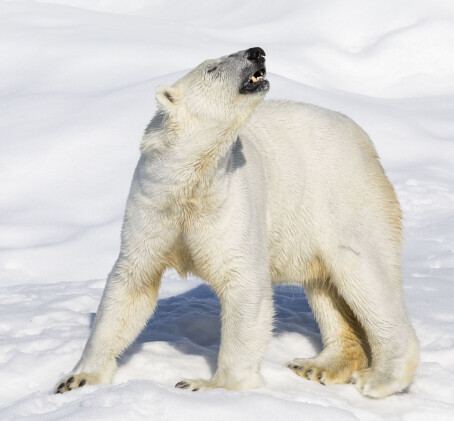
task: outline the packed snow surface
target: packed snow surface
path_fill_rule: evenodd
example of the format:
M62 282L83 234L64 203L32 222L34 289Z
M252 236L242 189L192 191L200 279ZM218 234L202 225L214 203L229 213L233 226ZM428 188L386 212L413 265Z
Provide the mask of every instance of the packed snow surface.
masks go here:
M453 1L381 0L262 1L248 0L164 0L27 0L0 1L0 420L28 419L39 420L298 420L454 420L454 5ZM258 45L266 51L271 98L285 98L314 103L349 115L370 134L399 197L405 217L404 287L410 315L421 343L421 363L415 382L403 393L381 400L365 399L351 384L328 387L296 377L284 364L296 357L311 357L321 349L320 333L300 287L275 288L276 329L262 365L265 386L250 392L234 392L221 389L197 393L174 389L174 384L185 377L209 377L215 369L220 336L219 303L215 295L198 278L181 279L172 271L164 275L157 312L135 343L124 353L112 385L89 386L61 395L51 394L56 381L77 363L87 339L107 275L117 256L122 215L142 133L155 110L154 91L158 84L169 84L202 61Z

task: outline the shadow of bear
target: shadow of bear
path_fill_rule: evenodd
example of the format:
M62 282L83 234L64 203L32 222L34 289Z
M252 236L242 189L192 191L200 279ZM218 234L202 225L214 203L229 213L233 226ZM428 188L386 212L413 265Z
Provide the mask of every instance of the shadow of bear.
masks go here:
M169 343L182 353L203 356L206 360L212 372L216 371L217 357L219 350L221 335L221 323L220 314L221 308L219 300L209 286L202 284L182 294L159 300L155 313L135 341L123 354L118 361L119 366L126 365L133 355L141 350L143 344L156 341L163 341ZM295 332L307 337L314 347L320 350L322 346L319 331L306 297L302 288L297 286L280 285L274 288L274 303L275 313L273 335L278 336L285 332Z

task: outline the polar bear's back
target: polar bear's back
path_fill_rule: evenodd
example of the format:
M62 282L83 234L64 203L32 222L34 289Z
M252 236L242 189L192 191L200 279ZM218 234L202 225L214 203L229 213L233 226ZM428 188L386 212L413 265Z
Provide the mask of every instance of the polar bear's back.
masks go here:
M257 151L259 162L263 160L264 168L268 182L282 186L282 180L289 186L306 191L313 190L316 185L319 192L329 189L337 189L345 187L367 191L371 188L371 184L389 184L380 163L375 149L367 134L352 120L340 113L309 104L289 101L265 101L256 110L240 134L246 142L252 144ZM254 159L251 155L251 165L255 165ZM301 184L301 177L305 182Z
M285 246L299 249L300 255L320 253L326 243L335 248L347 243L362 248L361 242L373 242L377 235L383 237L376 243L394 248L401 243L400 209L392 186L388 180L378 159L374 146L365 132L349 118L339 113L308 104L286 101L265 101L256 110L240 133L243 146L246 164L253 168L253 175L261 174L266 184L265 204L269 235L273 235L272 244L279 244L284 251ZM282 251L271 249L269 254L278 256ZM356 232L361 232L362 238L355 238Z
M290 101L265 101L259 106L251 117L247 125L247 129L255 133L266 132L262 139L256 143L258 147L263 146L265 154L270 149L274 152L283 151L287 157L289 152L302 153L312 155L312 151L323 163L341 161L347 158L345 154L349 155L350 160L360 151L359 159L377 159L377 154L371 141L365 132L351 119L340 113L310 104ZM283 150L284 145L287 149Z

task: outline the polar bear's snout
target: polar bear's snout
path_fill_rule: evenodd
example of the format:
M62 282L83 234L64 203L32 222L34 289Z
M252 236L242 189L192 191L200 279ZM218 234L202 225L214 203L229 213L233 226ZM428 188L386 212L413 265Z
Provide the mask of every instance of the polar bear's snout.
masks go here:
M264 62L266 60L262 57L266 56L264 50L259 47L256 47L246 50L246 52L248 60L255 61L260 61Z
M255 47L244 51L246 56L248 65L245 69L240 90L240 94L256 93L254 92L268 91L270 86L268 80L266 79L265 54L264 50L259 47Z

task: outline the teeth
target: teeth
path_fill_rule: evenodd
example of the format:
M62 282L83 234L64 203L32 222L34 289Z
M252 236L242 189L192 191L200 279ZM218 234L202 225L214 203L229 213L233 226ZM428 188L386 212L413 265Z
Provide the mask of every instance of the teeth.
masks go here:
M251 79L252 82L254 83L264 80L264 77L262 76L257 76L259 77L252 76Z
M252 75L249 81L249 83L256 83L265 79L265 74L263 70L259 70L253 75ZM259 76L256 76L257 75Z

